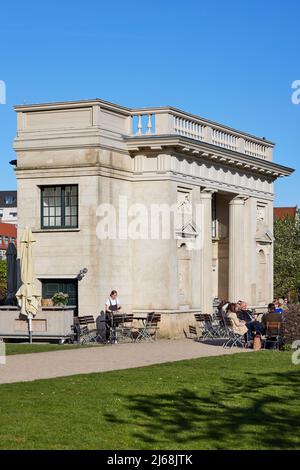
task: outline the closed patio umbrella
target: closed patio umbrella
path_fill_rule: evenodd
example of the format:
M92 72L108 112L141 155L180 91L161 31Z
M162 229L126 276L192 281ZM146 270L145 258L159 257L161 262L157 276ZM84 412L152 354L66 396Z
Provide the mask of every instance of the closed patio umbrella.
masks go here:
M20 242L21 279L22 284L16 295L19 305L21 308L21 314L25 315L28 319L29 335L29 340L32 344L32 318L34 318L38 311L40 303L41 297L39 290L37 289L33 263L32 246L35 241L30 228L26 227L23 232Z

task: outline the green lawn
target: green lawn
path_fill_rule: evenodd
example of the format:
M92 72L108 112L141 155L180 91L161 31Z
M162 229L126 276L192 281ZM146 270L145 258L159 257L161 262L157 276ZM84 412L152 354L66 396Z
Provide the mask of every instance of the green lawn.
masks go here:
M14 355L19 354L36 353L53 351L62 350L66 350L82 348L87 347L96 347L99 345L95 344L88 345L66 344L61 345L59 344L42 344L35 343L31 344L15 343L6 343L5 348L6 346L6 355Z
M244 353L229 356L206 358L121 371L77 376L24 383L0 385L0 449L7 449L236 449L300 449L300 366L292 365L290 352L266 352Z

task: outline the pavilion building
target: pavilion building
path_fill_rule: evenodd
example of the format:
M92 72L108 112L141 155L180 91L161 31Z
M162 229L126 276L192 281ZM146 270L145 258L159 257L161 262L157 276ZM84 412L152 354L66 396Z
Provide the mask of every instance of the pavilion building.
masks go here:
M94 100L16 106L18 125L14 146L17 155L18 209L18 231L27 226L32 228L36 241L34 249L36 271L44 297L51 297L56 290L68 292L72 303L82 315L98 313L112 289L117 289L125 311L211 312L214 298L236 300L245 299L251 305L264 305L273 299L273 220L274 180L289 175L294 170L273 162L274 143L171 107L160 107L133 109L96 99ZM159 227L165 224L168 228L159 234ZM87 269L85 276L81 275L83 268Z

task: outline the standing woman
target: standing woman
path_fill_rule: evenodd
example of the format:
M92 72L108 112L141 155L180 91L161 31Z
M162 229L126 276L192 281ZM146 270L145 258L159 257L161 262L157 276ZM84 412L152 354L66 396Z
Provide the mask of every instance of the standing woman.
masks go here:
M106 339L109 340L110 338L110 329L113 327L112 316L114 312L121 310L121 306L118 299L117 295L118 295L116 290L112 290L109 297L106 302L105 305L105 314L106 334Z
M117 295L118 295L116 290L112 290L109 297L106 302L105 307L105 312L107 313L111 313L115 311L119 310L122 308L119 302Z

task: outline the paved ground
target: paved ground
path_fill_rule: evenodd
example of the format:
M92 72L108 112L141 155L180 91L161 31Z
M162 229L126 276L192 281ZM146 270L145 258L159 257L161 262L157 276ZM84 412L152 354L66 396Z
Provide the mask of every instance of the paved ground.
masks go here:
M0 365L0 384L50 378L80 374L132 368L167 362L173 362L179 360L228 354L244 351L240 349L224 350L221 346L209 345L186 339L174 341L162 340L151 343L147 342L141 343L120 344L101 347L48 352L7 356L5 365Z

